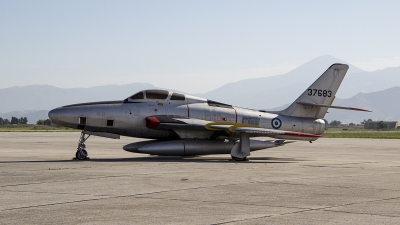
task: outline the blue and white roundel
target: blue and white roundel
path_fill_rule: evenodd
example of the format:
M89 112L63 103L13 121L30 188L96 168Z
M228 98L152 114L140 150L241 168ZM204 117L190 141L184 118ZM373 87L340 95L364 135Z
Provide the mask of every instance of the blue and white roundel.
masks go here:
M279 129L281 127L282 123L282 122L279 118L275 118L271 120L271 124L274 129Z

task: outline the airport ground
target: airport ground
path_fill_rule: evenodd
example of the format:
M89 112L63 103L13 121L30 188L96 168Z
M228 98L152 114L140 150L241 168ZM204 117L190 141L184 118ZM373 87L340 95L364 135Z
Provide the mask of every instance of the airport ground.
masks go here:
M91 137L87 143L90 160L81 161L73 160L79 134L75 132L1 132L0 137L0 224L7 224L400 224L400 139L357 139L323 138L311 144L307 142L296 142L282 147L253 152L248 162L232 162L229 155L217 155L186 158L153 156L130 153L122 150L122 145L139 140L125 137L119 140Z

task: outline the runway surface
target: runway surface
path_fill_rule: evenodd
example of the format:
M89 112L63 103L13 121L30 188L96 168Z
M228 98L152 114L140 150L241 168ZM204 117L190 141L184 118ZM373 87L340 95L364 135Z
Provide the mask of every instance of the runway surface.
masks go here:
M278 148L253 152L248 162L232 162L229 155L217 155L187 158L150 156L126 152L121 149L123 145L140 139L124 138L117 140L95 137L90 137L86 146L91 160L81 161L73 160L78 142L79 133L44 133L0 133L0 224L7 224L400 224L400 140L354 139L333 139L323 138L311 144L307 142L297 142Z

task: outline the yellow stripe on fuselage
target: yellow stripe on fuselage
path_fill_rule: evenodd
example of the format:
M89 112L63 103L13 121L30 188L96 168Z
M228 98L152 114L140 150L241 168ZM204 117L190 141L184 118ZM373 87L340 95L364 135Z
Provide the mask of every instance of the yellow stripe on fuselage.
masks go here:
M236 127L248 127L261 128L261 127L254 125L240 123L228 122L217 122L213 123L209 123L205 125L205 127L207 130L211 130L215 131L218 130L222 130L220 129L212 128L209 126L214 125L230 125L232 126L228 129L232 131L233 132L236 132L231 130L231 128Z

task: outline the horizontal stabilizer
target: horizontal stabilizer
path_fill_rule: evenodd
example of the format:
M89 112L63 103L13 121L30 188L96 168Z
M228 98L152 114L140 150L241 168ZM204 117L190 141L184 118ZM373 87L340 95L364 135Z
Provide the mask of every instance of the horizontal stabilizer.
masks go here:
M341 109L350 110L361 111L368 112L372 112L372 111L364 109L351 107L336 106L320 104L308 103L301 102L297 102L297 104L305 105L310 106L320 107L331 108Z

